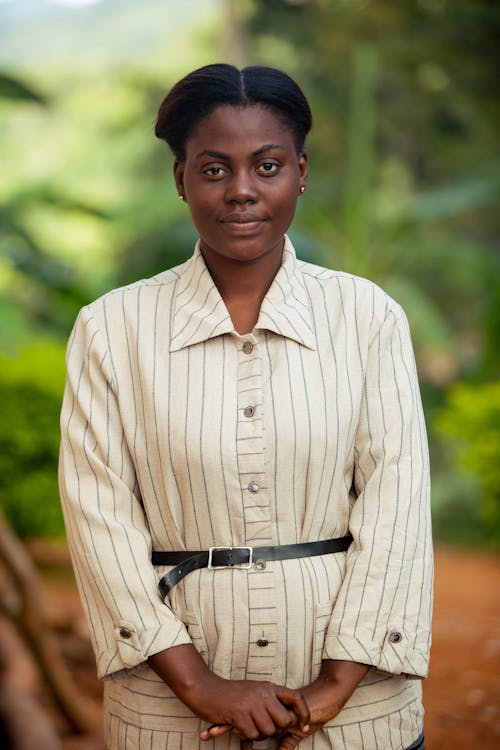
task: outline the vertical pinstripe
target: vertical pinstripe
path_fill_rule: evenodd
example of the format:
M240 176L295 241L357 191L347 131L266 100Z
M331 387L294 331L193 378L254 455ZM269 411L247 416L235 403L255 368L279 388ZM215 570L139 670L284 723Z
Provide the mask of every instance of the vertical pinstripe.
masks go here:
M238 336L198 248L188 262L153 278L110 293L81 311L68 345L68 377L61 419L60 488L75 572L88 618L99 674L105 681L106 734L112 750L197 748L200 723L147 666L148 655L177 644L192 642L214 672L227 678L268 679L298 688L314 679L324 658L357 660L373 666L339 716L301 746L305 748L405 748L416 739L422 728L420 681L427 671L432 587L428 468L424 425L408 326L400 307L371 282L297 261L287 238L280 269L262 305L253 333ZM212 545L283 544L342 536L349 529L355 538L348 553L257 565L251 569L201 570L188 575L171 593L169 603L161 602L156 582L166 570L149 564L151 549L205 549ZM240 747L236 738L223 738L201 746L220 750ZM269 740L254 747L275 747Z

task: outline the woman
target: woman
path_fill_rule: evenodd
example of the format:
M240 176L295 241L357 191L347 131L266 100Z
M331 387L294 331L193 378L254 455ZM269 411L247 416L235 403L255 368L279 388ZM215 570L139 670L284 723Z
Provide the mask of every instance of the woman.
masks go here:
M175 153L174 176L179 197L186 202L199 237L192 259L153 278L111 292L81 311L68 346L68 378L63 408L60 483L69 541L101 678L105 680L106 735L109 748L281 748L423 748L420 678L426 675L430 637L431 551L425 431L407 322L401 308L372 282L298 261L286 234L309 175L304 141L312 123L309 106L298 86L285 73L269 68L210 65L193 72L174 86L160 108L155 132Z

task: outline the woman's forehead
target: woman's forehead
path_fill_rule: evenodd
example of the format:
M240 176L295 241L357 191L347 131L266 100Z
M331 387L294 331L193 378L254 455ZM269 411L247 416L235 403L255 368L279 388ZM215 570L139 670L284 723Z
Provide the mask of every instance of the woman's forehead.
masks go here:
M186 141L186 149L187 155L196 156L201 152L207 150L227 151L229 147L233 148L238 147L246 151L252 152L272 144L285 149L294 148L293 133L281 117L271 109L258 104L243 106L236 106L224 104L217 107L200 121Z

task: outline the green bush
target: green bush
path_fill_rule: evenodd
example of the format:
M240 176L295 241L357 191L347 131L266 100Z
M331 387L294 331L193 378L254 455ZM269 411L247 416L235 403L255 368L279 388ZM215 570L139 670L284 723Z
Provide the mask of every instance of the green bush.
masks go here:
M59 442L59 416L64 380L64 346L51 342L40 342L25 348L14 356L0 355L0 396L2 407L0 411L0 506L15 530L22 536L34 536L57 537L63 534L63 524L58 495L57 478L57 462Z
M438 502L435 511L435 517L437 532L442 521L447 520L448 526L457 527L473 537L479 530L483 537L496 545L500 544L500 382L482 384L456 384L448 392L447 405L437 416L435 425L441 434L457 472L453 480L447 484L452 491L440 493L439 482L437 488Z

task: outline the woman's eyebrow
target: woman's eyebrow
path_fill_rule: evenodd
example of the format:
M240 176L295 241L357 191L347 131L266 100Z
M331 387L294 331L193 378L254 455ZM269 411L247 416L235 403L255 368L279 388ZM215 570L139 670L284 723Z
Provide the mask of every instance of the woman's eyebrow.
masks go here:
M252 156L258 156L271 150L277 149L284 150L283 147L278 144L266 144L261 147L252 153Z
M228 154L221 152L213 150L206 149L196 154L195 158L199 158L203 156L208 156L219 159L227 160L230 158Z
M226 153L214 150L209 149L205 149L197 154L195 158L200 158L204 156L209 156L213 158L224 160L229 160L230 156ZM258 149L252 152L253 157L261 155L271 150L277 149L284 150L283 147L278 144L265 144Z

